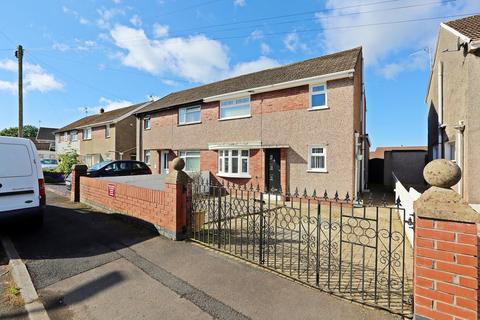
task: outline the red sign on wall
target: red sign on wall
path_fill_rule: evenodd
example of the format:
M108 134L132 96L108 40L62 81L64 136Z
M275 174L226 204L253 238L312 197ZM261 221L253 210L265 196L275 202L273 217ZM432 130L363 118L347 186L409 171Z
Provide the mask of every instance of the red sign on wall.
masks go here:
M108 190L108 196L113 197L115 197L116 190L116 186L113 184L108 184L107 188Z

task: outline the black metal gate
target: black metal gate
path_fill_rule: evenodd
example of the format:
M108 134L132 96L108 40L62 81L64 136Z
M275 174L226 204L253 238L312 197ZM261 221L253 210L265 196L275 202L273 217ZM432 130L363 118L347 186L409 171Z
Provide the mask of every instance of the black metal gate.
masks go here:
M191 190L191 239L206 245L255 263L286 276L324 291L366 304L379 307L407 317L412 317L412 251L400 219L405 217L405 211L398 206L380 206L364 205L359 201L351 200L348 194L341 200L337 194L330 199L325 191L324 196L308 195L306 190L301 194L271 195L249 186L229 185L209 185L202 182L193 182Z

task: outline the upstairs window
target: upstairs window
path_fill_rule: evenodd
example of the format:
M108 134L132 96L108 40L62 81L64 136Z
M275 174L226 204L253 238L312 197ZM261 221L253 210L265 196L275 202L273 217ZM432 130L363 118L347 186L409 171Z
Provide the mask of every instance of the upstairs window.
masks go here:
M231 119L238 118L247 117L251 115L250 110L250 96L241 98L230 100L221 101L220 106L220 119Z
M144 130L148 130L151 129L151 121L150 116L145 116L143 120L143 126Z
M323 109L327 108L327 101L326 84L320 84L318 85L314 85L310 86L310 109L314 110L315 109Z
M219 150L219 162L218 166L219 170L219 174L224 176L235 177L248 177L249 173L249 150L242 150L233 149L229 150Z
M109 124L105 126L105 138L109 138L110 136L110 126Z
M325 172L327 171L326 160L326 150L325 146L309 146L308 165L308 171L317 172Z
M93 130L89 127L84 129L83 130L83 140L87 140L91 139L92 131Z
M71 140L73 141L77 141L78 139L78 132L76 131L72 131L71 136Z
M199 106L192 106L190 107L184 107L179 109L179 124L187 124L200 123L201 121L201 107Z
M182 158L185 162L185 171L190 172L199 172L200 170L200 151L180 151L179 154L180 158Z

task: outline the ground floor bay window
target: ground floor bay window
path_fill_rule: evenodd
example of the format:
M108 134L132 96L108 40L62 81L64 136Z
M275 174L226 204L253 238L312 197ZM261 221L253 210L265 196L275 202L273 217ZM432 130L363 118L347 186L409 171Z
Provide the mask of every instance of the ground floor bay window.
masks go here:
M250 178L249 171L249 150L241 149L227 149L223 150L218 150L218 174L219 176L239 178Z

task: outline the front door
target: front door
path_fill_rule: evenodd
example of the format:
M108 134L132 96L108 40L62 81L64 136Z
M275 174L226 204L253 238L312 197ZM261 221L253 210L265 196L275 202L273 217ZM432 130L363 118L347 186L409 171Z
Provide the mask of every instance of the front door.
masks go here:
M266 149L266 181L267 191L271 193L281 193L281 185L280 176L281 178L280 169L280 149Z
M168 158L169 154L169 151L162 151L161 154L161 174L168 174L169 172L169 162Z

